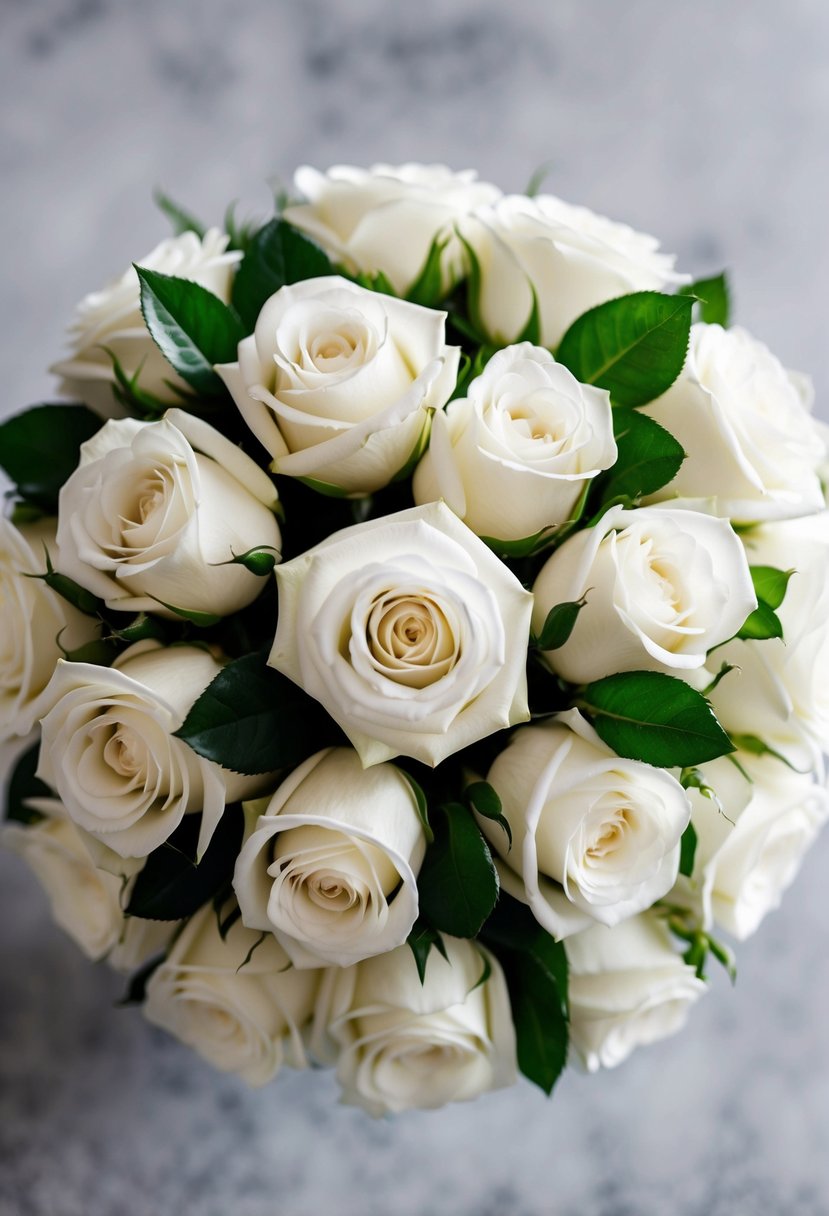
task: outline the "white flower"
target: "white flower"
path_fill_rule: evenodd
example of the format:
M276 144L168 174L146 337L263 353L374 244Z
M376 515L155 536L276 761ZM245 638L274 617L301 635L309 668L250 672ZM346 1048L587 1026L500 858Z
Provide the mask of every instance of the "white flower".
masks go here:
M813 768L821 751L829 751L829 511L808 518L762 525L742 536L750 564L769 566L785 571L794 570L778 613L783 629L783 639L735 640L712 656L711 667L717 670L724 661L736 667L718 684L711 697L718 717L730 733L755 735L787 757L798 768Z
M497 352L469 387L467 398L455 400L434 415L430 446L416 470L413 482L414 501L423 503L441 498L479 535L517 541L566 522L588 479L614 464L617 455L609 396L604 390L579 384L564 366L556 363L548 351L525 342Z
M314 1023L313 1050L329 1062L336 1062L343 1103L359 1106L375 1117L412 1108L434 1109L454 1101L470 1100L485 1092L513 1084L516 1078L516 1045L506 984L498 961L473 942L444 936L448 962L434 949L430 952L422 984L410 948L406 945L348 968L328 970L323 979ZM487 965L492 969L488 978L481 983Z
M132 264L123 274L102 289L89 294L78 305L69 331L72 348L71 354L50 369L64 378L63 392L84 401L105 417L123 413L113 393L115 378L111 354L116 357L129 379L138 374L139 389L173 405L188 388L163 356L147 330L140 310L140 282ZM189 231L163 241L136 263L143 268L198 283L225 302L229 301L234 270L242 252L226 250L230 238L215 228L206 232L203 239Z
M643 914L613 928L596 926L567 940L566 947L569 966L570 1037L573 1050L589 1073L619 1065L638 1047L650 1044L677 1032L685 1023L690 1006L706 991L706 985L674 950L667 927L655 915Z
M493 732L528 718L525 663L532 599L504 564L440 502L347 528L277 569L279 620L269 662L318 700L343 729L367 766L404 754L434 766L450 754Z
M539 923L558 940L597 922L610 926L651 906L672 888L678 872L681 836L690 818L690 803L678 781L665 770L615 755L575 709L544 723L520 728L494 762L486 778L500 796L503 812L512 830L512 847L500 825L478 816L479 826L500 855L497 864L504 890L528 904Z
M59 800L51 798L35 798L27 800L27 806L42 818L28 826L9 822L0 828L0 843L19 854L30 868L49 899L54 920L77 944L87 957L96 960L106 957L111 966L119 970L132 970L165 947L176 927L174 923L125 918L122 909L127 900L124 880L110 872L97 868L86 845L83 832L72 822Z
M725 757L702 766L702 773L722 804L721 812L713 801L692 789L692 820L698 837L692 878L679 880L674 899L693 908L705 930L717 924L741 941L754 933L766 915L779 906L783 894L796 876L804 856L829 815L829 794L813 773L795 772L773 756L755 757L740 753L738 758L750 781Z
M234 884L244 923L251 928L273 932L296 967L317 966L322 962L343 966L389 950L405 942L418 914L417 875L425 850L425 838L409 782L395 766L382 763L364 771L355 751L336 747L313 755L282 783L254 824L237 861Z
M255 933L236 920L222 940L215 911L209 903L190 920L164 963L154 973L147 986L146 1017L188 1045L219 1070L238 1074L251 1086L261 1086L274 1078L283 1063L296 1068L306 1067L302 1032L312 1016L320 973L311 970L295 971L274 937Z
M477 181L474 171L455 172L442 165L407 164L398 166L378 164L367 170L349 166L333 166L325 174L305 165L295 172L295 185L308 202L285 208L284 218L316 239L336 261L344 262L352 271L383 272L400 295L404 295L421 273L434 239L447 243L441 258L444 289L448 291L464 271L463 249L454 229L457 221L477 207L494 202L502 193L495 186Z
M712 499L715 513L746 523L802 516L823 509L824 501L818 471L826 457L826 444L810 413L811 387L804 377L788 373L768 348L741 328L724 329L717 325L693 325L689 353L683 373L666 394L644 408L645 412L676 436L687 455L674 479L655 498Z
M97 633L97 621L80 613L41 579L26 576L46 572L46 551L54 566L59 563L55 536L56 520L48 519L15 527L10 521L0 516L0 601L3 611L3 621L0 633L0 741L28 734L38 715L38 700L47 684L62 653L93 639Z
M206 649L187 645L164 647L152 642L139 642L123 653L111 668L60 660L43 700L51 707L44 718L38 776L58 792L72 820L123 858L145 857L168 838L187 813L203 811L198 852L203 853L227 803L254 794L263 780L234 774L197 755L186 743L173 737L196 699L222 668Z
M728 523L694 511L647 508L628 510L614 506L593 527L582 530L564 542L543 567L534 586L533 629L539 634L550 609L560 602L586 600L567 643L544 655L552 668L567 681L584 684L615 672L643 669L691 669L703 666L707 651L735 635L757 603L743 547Z
M248 426L272 456L274 472L322 483L351 495L364 495L385 486L418 454L427 437L431 412L445 404L455 386L460 349L445 345L445 314L373 292L334 275L283 287L263 305L253 334L238 344L239 362L217 366Z
M535 197L507 196L489 206L482 207L461 226L480 264L481 280L479 307L483 324L491 337L504 341L514 341L525 328L533 306L533 290L538 303L542 345L555 348L573 321L583 312L611 298L639 290L659 290L682 278L673 273L674 258L659 252L656 239L549 195Z
M262 579L231 559L257 547L279 551L281 536L273 512L278 495L269 477L235 445L202 420L174 408L159 422L141 422L131 419L111 420L81 448L80 465L60 490L58 531L61 571L104 600L109 607L123 611L146 611L175 616L164 604L183 610L228 615L249 604L262 590Z

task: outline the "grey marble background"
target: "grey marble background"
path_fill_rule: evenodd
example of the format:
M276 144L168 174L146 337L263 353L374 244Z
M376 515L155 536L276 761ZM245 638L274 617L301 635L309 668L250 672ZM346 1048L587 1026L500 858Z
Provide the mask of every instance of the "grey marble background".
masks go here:
M158 184L208 219L219 220L228 199L240 198L242 213L266 210L270 175L287 181L295 164L440 159L519 190L540 161L552 161L551 190L657 234L693 273L732 269L739 318L791 364L814 373L822 414L829 418L829 372L825 361L829 276L827 122L829 115L829 9L824 0L694 0L576 0L344 1L224 0L0 0L0 172L2 412L18 409L50 392L45 367L61 350L62 330L74 301L167 235L149 193ZM783 909L739 952L740 976L734 992L720 975L683 1035L596 1079L567 1075L550 1103L527 1084L469 1106L377 1124L336 1104L329 1075L287 1075L259 1093L218 1075L131 1012L113 1009L120 981L88 964L51 924L42 896L15 857L0 855L0 1216L294 1216L324 1209L345 1216L824 1216L829 1210L829 965L826 900L829 833L814 850Z

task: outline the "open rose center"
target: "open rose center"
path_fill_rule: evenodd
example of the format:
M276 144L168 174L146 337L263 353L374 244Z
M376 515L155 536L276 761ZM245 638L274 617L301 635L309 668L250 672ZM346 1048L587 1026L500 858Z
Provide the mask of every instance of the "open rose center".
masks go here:
M376 664L388 678L411 687L424 687L448 673L458 660L459 648L454 631L442 605L427 593L412 595L391 592L375 598L367 621L366 634L370 653Z

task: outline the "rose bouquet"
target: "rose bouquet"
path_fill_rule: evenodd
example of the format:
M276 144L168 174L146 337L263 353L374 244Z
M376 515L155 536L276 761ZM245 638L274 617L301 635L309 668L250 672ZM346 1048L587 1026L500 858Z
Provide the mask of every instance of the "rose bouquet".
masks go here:
M763 344L729 323L724 277L689 283L651 238L550 196L515 196L438 166L298 171L296 200L283 200L269 221L207 230L164 198L178 232L77 308L69 355L55 366L69 402L34 406L0 426L0 462L13 486L11 512L0 522L3 605L0 730L23 740L9 784L4 839L36 872L60 924L88 954L130 974L127 998L218 1067L263 1085L284 1065L334 1064L345 1099L375 1114L469 1098L525 1075L549 1092L568 1059L594 1071L677 1029L704 990L708 956L734 966L719 931L744 939L776 904L827 814L821 755L829 740L829 527L820 472L827 453L805 378L788 372Z

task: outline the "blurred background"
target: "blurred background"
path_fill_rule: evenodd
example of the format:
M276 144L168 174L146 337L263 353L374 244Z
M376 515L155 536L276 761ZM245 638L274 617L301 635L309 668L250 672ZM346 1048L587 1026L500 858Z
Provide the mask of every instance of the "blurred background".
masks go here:
M21 409L53 392L46 368L62 351L64 326L76 301L149 251L169 230L150 197L157 185L207 221L220 223L227 203L237 198L239 216L268 212L272 182L289 184L295 165L420 160L473 168L505 189L522 190L539 164L550 163L546 189L658 236L694 277L729 268L738 320L816 382L819 413L829 419L829 369L826 362L829 8L823 0L669 3L659 0L457 0L447 4L264 0L0 0L0 170L4 268L0 280L1 414ZM739 952L735 991L720 973L683 1034L600 1076L565 1075L550 1102L526 1083L475 1104L378 1123L337 1105L330 1075L286 1074L259 1093L218 1075L131 1010L114 1009L123 981L88 963L51 923L44 898L18 859L0 853L0 1216L290 1216L332 1206L340 1216L665 1216L824 1216L829 1209L829 963L826 898L829 834L814 848L785 904Z

